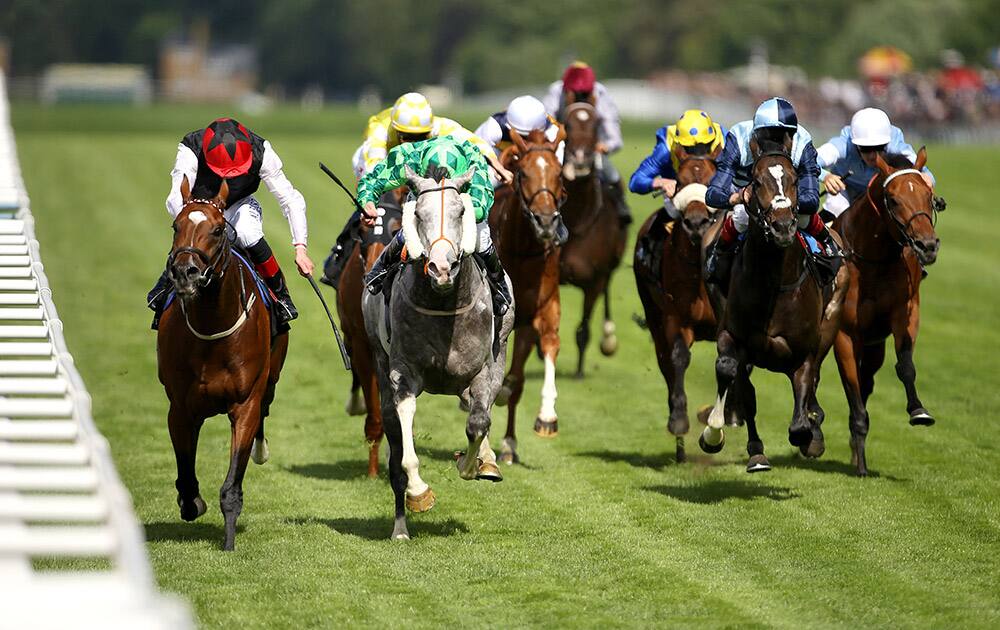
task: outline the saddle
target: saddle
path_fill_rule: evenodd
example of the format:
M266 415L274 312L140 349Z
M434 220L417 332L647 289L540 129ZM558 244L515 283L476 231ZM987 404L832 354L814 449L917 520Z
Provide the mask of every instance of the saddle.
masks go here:
M664 209L660 208L656 213L653 222L645 235L639 239L636 256L639 270L651 280L660 286L660 273L662 262L663 249L662 244L672 233L675 226L675 220L670 217Z
M806 253L806 266L817 282L820 287L824 288L831 285L843 263L843 251L834 238L830 240L833 251L827 254L814 237L799 230L798 240Z
M375 227L363 231L360 211L354 212L335 242L323 264L323 274L319 281L338 290L340 277L353 249L353 243L360 243L362 258L366 257L368 248L376 242L387 246L394 234L387 226L394 223L401 226L402 218L402 210L391 191L382 196L379 201L379 206L383 211L383 215L378 218Z

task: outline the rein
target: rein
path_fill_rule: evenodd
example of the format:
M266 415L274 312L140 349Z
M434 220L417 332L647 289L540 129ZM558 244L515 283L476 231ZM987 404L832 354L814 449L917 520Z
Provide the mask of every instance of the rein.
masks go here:
M914 248L915 240L910 233L910 227L915 220L921 217L927 217L933 229L936 225L937 217L937 211L932 204L930 213L924 211L916 212L905 222L901 221L895 213L890 208L887 184L897 177L904 175L921 175L921 171L910 168L896 171L887 176L882 183L882 208L877 204L872 196L872 188L880 174L873 175L866 188L866 195L869 203L875 211L881 218L883 209L896 226L900 239L890 233L897 246ZM921 185L926 187L926 183L919 177Z
M256 300L256 292L251 292L249 300L247 300L244 274L240 273L241 304L243 305L240 315L234 324L228 329L217 333L209 334L203 334L194 329L189 319L184 300L180 298L181 309L185 319L185 322L190 332L196 337L202 340L208 341L212 341L228 337L232 335L244 325L248 319L248 315Z
M428 256L435 245L439 242L443 241L449 245L460 259L463 253L456 247L454 242L446 237L444 232L445 218L445 201L444 194L446 190L452 190L460 194L458 187L451 185L443 185L435 188L429 188L421 191L417 194L417 198L432 192L441 192L441 197L440 201L441 215L439 224L440 232L439 236L427 247ZM429 257L425 262L423 269L424 276L428 274Z
M401 291L400 294L408 305L417 312L423 315L439 317L450 317L462 315L468 312L480 302L482 297L483 289L486 284L486 280L480 275L482 280L479 285L476 292L473 296L468 304L449 310L440 310L423 307L414 303L406 291Z
M544 194L551 195L556 206L556 210L552 215L556 221L562 222L561 209L566 201L565 191L561 197L549 188L544 186L533 192L529 197L525 197L522 185L523 179L523 170L519 167L515 175L514 188L516 191L520 204L522 212L532 221L537 221L537 216L532 207L532 205L538 197ZM556 155L556 150L552 148L541 146L534 146L527 149L524 153L541 152L545 152Z

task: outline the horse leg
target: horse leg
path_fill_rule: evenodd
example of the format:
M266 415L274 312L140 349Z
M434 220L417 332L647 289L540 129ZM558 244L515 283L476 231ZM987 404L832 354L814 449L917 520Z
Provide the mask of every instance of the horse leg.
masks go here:
M815 395L815 390L817 378L816 356L811 354L796 371L789 375L793 390L794 406L793 416L789 428L789 442L798 447L803 455L814 458L821 456L825 449L824 438L818 422L813 413L813 406L819 407Z
M762 472L772 470L764 451L764 446L756 427L756 393L745 365L741 363L735 383L735 393L740 414L744 420L747 427L747 451L749 458L746 469L748 473Z
M348 399L345 404L345 413L349 416L356 416L364 414L367 410L366 399L361 391L361 380L358 374L357 367L352 370L352 382L350 387ZM357 358L352 355L352 367Z
M708 418L707 424L699 439L699 445L705 453L717 453L722 450L725 438L723 428L725 422L726 400L737 376L739 364L736 355L735 341L727 330L720 330L717 342L718 357L716 361L717 399Z
M907 399L907 411L909 415L909 421L912 426L929 426L935 423L934 417L925 409L918 396L915 385L916 371L913 359L913 354L919 323L919 303L915 300L911 300L905 312L893 318L892 326L897 362L895 367L897 376L904 386Z
M518 462L516 434L515 430L517 406L522 395L524 384L524 366L537 337L533 328L527 326L518 329L515 335L515 340L510 370L505 379L503 387L511 390L507 404L508 418L506 433L502 443L500 460L507 464L513 464Z
M168 414L168 427L175 454L177 469L177 477L175 484L178 493L177 500L181 518L186 521L193 521L205 513L208 507L200 495L195 466L198 438L204 419L194 418L184 409L171 402Z
M402 453L401 464L407 475L406 496L406 507L415 512L429 511L436 504L436 498L432 490L419 476L419 460L415 452L413 430L416 405L416 399L421 389L419 381L409 373L394 369L390 376L393 388L393 403L395 407L395 413L400 425Z
M486 365L472 381L469 388L470 398L470 409L467 421L466 433L468 440L468 450L460 455L456 463L461 477L467 480L481 478L499 482L502 478L495 463L491 466L487 465L490 459L495 460L495 456L491 457L492 450L489 448L487 439L491 423L489 407L491 384L491 366Z
M560 307L558 299L552 299L536 314L534 326L539 336L544 358L544 378L541 396L541 406L535 422L534 429L535 434L544 437L555 437L558 433L558 420L554 405L558 394L555 381L555 363L560 347L558 331L560 312Z
M388 394L390 387L387 379L379 377L379 384L384 400L382 407L382 419L385 436L389 447L388 470L390 483L394 496L394 525L391 540L409 540L405 509L405 494L408 483L406 470L402 467L403 449L403 443L400 419L396 412L396 408Z
M865 476L868 474L865 453L865 443L869 428L869 418L861 388L860 379L862 346L860 340L854 339L846 332L839 331L834 342L835 355L842 383L849 407L849 416L850 444L852 452L852 462L856 467L858 476Z
M584 368L585 353L590 339L590 322L593 310L600 293L593 284L584 289L584 296L582 318L580 323L576 331L576 341L578 349L578 357L577 368L574 378L578 379L582 379L585 373ZM545 353L543 348L542 353L544 358Z
M601 351L604 356L610 356L614 355L618 347L618 339L616 335L616 327L614 322L611 317L610 306L610 281L609 279L604 282L603 294L604 300L604 318L602 330L602 340L600 346Z
M383 423L378 381L373 369L369 365L369 370L362 382L367 411L364 428L366 440L369 446L368 477L373 478L378 477L380 444L384 434L383 429Z
M220 505L225 521L225 534L223 549L230 552L234 549L236 530L236 523L243 506L243 493L242 484L249 459L253 441L259 430L262 410L261 401L262 394L259 390L244 403L232 405L229 412L231 427L231 455L230 466L225 480L220 490Z

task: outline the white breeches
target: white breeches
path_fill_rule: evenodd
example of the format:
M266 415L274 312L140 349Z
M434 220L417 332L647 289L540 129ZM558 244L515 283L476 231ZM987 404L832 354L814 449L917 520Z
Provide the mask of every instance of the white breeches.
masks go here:
M229 207L224 212L225 219L234 227L239 245L245 248L249 248L261 240L264 236L262 221L262 209L258 201L252 196L248 196Z
M822 208L835 217L839 216L850 207L850 202L844 193L842 192L836 195L831 195L829 193Z

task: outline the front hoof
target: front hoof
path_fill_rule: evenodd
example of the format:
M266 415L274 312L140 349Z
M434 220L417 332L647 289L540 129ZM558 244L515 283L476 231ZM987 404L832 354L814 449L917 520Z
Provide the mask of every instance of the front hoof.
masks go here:
M812 438L807 446L800 446L800 451L803 456L815 459L821 457L825 451L825 440Z
M709 417L713 408L713 405L704 405L698 408L697 415L698 421L702 424L707 425Z
M790 444L796 447L806 447L812 439L812 428L808 425L804 425L800 427L790 427L788 433L788 440Z
M936 421L927 410L921 407L916 409L910 413L909 422L911 426L932 426Z
M494 463L484 462L480 464L476 478L479 480L486 480L494 482L499 482L503 480L503 477L499 468Z
M429 486L424 492L416 496L406 496L406 506L411 512L418 513L426 512L432 509L436 503L436 497Z
M367 412L367 408L365 400L358 392L352 392L345 404L345 411L348 416L356 416L365 415Z
M253 442L251 453L251 457L254 463L258 465L264 465L269 459L270 455L268 442L266 438L262 440L255 438Z
M455 451L454 456L460 477L464 480L476 480L479 468L482 462L477 458L472 458L464 452L460 451Z
M687 434L690 428L689 421L686 415L682 416L668 418L667 430L670 434L676 436L681 436Z
M540 437L551 438L556 437L558 433L558 420L554 419L550 421L544 420L540 417L536 419L534 426L534 433Z
M391 536L391 540L398 541L410 541L410 536L406 533L394 534Z
M725 442L725 437L723 432L719 429L719 434L720 438L717 444L711 444L706 439L706 433L710 431L710 428L706 428L699 437L699 445L703 452L710 454L714 454L718 453L723 449Z
M753 473L766 471L770 471L771 467L768 460L764 454L756 454L751 456L746 469L748 473Z
M180 508L180 515L183 520L190 522L195 520L206 513L207 509L207 505L199 494L194 500L189 503L184 503L179 495L177 499L177 503Z
M600 344L600 350L603 355L607 357L613 356L616 352L618 348L618 340L616 335L612 334L603 338Z
M682 464L687 461L685 443L684 439L681 435L676 438L676 464Z

